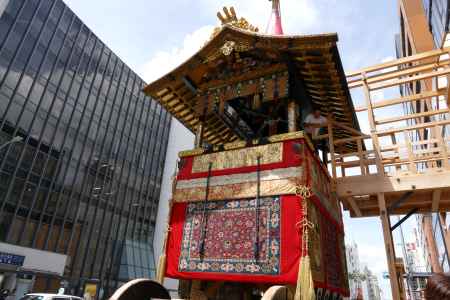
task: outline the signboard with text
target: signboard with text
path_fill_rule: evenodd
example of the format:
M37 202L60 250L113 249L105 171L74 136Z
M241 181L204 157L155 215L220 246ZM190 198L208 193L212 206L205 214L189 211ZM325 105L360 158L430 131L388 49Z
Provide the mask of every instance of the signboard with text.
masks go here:
M19 266L23 266L24 260L25 260L25 256L17 255L8 253L0 252L0 264L5 264Z

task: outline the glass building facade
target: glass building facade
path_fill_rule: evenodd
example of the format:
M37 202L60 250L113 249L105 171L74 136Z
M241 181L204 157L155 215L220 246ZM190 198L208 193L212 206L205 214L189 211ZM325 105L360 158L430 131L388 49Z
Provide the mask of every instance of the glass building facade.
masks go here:
M437 48L441 47L445 35L448 31L449 21L449 8L450 10L449 0L422 0L430 31L431 31L436 47Z
M143 94L144 82L100 40L88 28L61 0L1 0L0 5L0 242L65 254L68 258L63 278L75 294L81 294L85 282L95 282L101 298L106 298L119 284L137 277L153 277L155 270L152 244L171 116L158 104ZM52 278L35 274L35 287L53 287Z
M441 214L437 213L433 213L432 216L433 236L436 242L438 258L439 264L441 265L443 272L449 273L450 269L450 262L445 240L446 232L446 223L445 221L446 213Z

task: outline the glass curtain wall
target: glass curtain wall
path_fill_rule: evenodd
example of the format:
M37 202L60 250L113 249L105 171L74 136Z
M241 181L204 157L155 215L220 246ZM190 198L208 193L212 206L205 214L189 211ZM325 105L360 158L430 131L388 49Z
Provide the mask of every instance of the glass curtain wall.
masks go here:
M10 0L0 13L0 241L17 245L62 253L70 256L65 275L73 286L81 288L87 279L99 282L105 297L121 282L137 277L153 277L155 269L152 250L152 243L171 117L160 105L143 94L144 82L100 40L82 22L61 0Z

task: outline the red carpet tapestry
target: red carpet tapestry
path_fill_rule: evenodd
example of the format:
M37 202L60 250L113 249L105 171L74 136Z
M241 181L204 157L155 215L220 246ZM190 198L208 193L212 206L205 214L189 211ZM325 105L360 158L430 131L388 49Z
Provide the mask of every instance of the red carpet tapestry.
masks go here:
M300 186L308 186L313 194L308 200L308 218L315 226L310 232L309 253L311 260L311 268L315 287L324 289L344 295L348 293L342 218L338 201L331 188L329 175L306 144L304 139L295 138L269 144L204 154L193 154L182 157L176 181L173 188L173 206L169 225L166 276L179 279L188 279L276 284L296 284L301 253L301 232L299 225L303 217L302 199L295 194Z
M187 205L186 221L184 225L179 270L189 272L208 272L250 274L278 275L280 271L280 203L279 196L259 199L259 230L256 226L256 200L225 201L209 202L205 211L205 216L203 220L203 203L191 203ZM200 253L201 243L204 243L204 254Z

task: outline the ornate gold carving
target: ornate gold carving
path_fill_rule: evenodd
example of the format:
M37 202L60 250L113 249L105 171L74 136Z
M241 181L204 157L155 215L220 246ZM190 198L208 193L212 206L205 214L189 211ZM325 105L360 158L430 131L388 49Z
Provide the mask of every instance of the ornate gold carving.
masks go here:
M219 11L217 14L218 19L220 20L222 25L230 25L237 28L254 32L258 32L259 28L249 23L246 19L242 17L238 19L235 11L234 7L230 7L229 11L227 7L223 7L223 11L224 15Z
M240 149L208 154L197 156L194 158L192 170L193 173L206 172L208 171L209 164L212 163L212 170L217 170L237 168L257 165L257 157L261 156L260 164L265 164L281 162L283 158L283 143L274 143L255 147Z
M311 149L314 149L311 142L307 138L301 130L297 132L287 133L284 134L274 135L268 138L271 143L275 143L295 139L299 139L304 138L307 142ZM224 144L224 150L233 150L247 147L247 142L243 141L236 142ZM179 157L183 157L199 155L203 154L204 150L200 148L184 151L179 152ZM253 145L257 144L259 140L253 140ZM219 148L215 148L215 150L217 149Z
M184 157L200 155L204 153L204 149L200 148L195 148L197 149L182 151L178 153L179 157Z
M232 53L235 47L236 43L233 41L226 41L222 47L221 46L221 51L223 55L228 56Z
M304 138L304 134L303 131L296 131L298 132L293 132L289 133L274 135L269 137L268 140L271 142L278 142L288 140L296 139L300 138Z
M246 147L247 143L244 141L238 141L240 142L229 143L224 145L224 149L226 150L230 150L242 148Z

